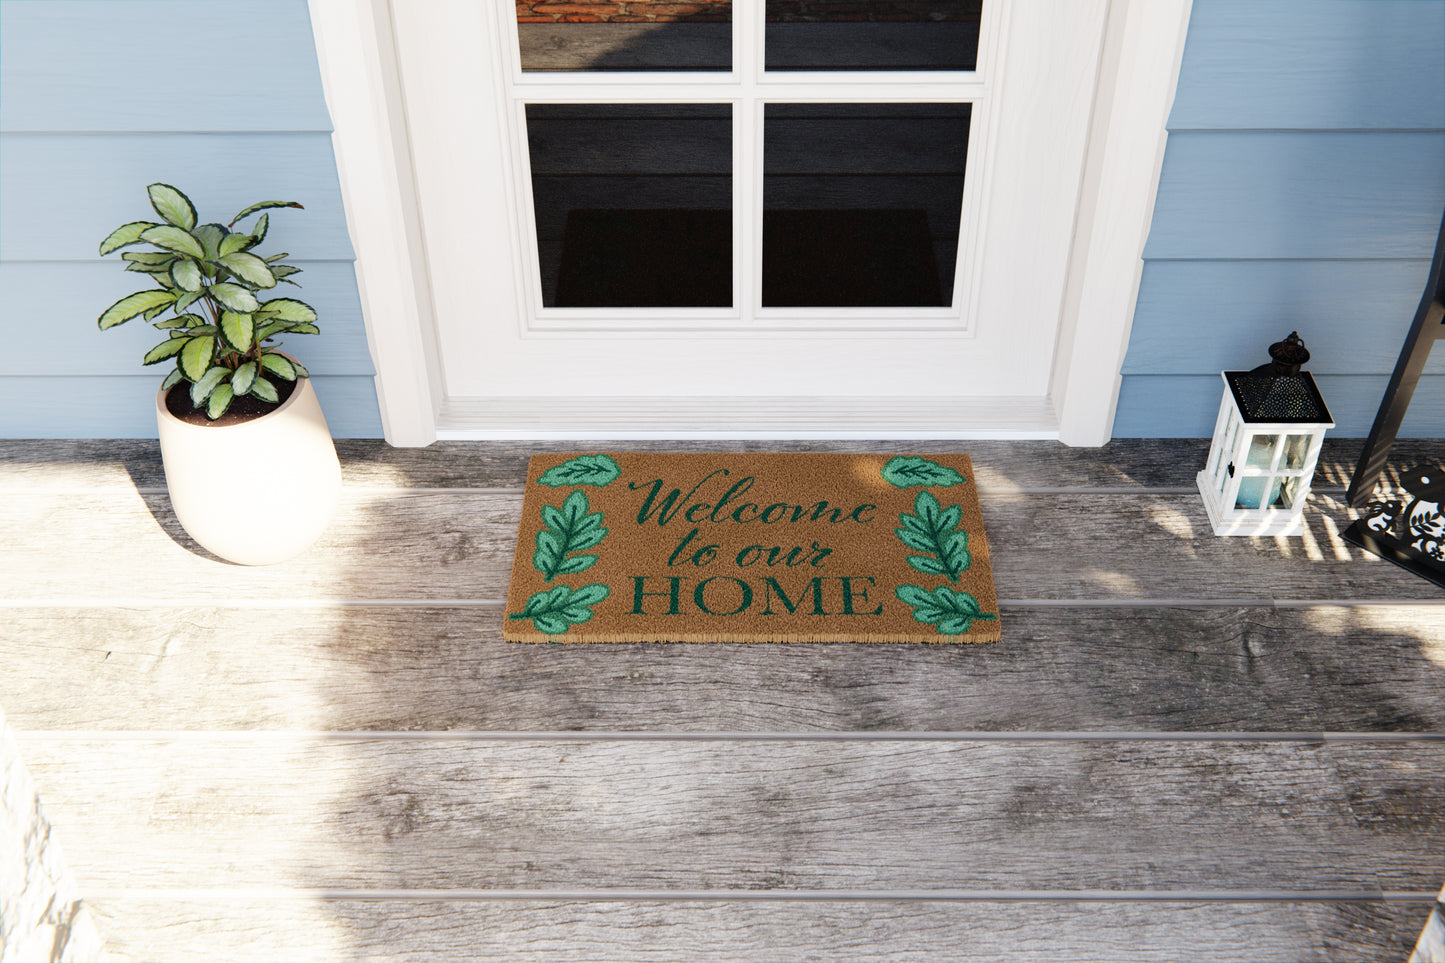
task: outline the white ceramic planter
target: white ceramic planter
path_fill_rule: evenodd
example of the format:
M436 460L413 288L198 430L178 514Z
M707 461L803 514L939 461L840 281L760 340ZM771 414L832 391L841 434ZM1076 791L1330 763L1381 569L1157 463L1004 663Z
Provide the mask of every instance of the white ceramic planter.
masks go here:
M204 549L230 562L247 565L275 564L298 555L316 541L333 517L340 497L340 468L333 441L309 378L302 378L288 399L277 410L245 423L222 427L189 424L174 417L165 407L165 391L157 393L156 406L160 445L171 503L181 525Z

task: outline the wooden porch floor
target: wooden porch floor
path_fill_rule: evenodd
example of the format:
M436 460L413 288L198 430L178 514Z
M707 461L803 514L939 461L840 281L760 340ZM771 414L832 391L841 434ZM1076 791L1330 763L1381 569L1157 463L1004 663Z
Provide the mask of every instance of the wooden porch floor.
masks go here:
M967 451L974 460L1005 627L996 646L727 645L535 646L502 643L500 624L528 454L572 445L439 444L423 451L341 441L347 504L323 541L299 560L266 569L236 568L203 555L176 525L153 442L0 442L0 699L68 862L115 956L151 960L1406 960L1445 876L1445 591L1342 543L1343 495L1359 442L1328 443L1302 539L1215 539L1192 483L1206 450L1200 441L1117 442L1099 451L1032 442L697 445L702 449ZM1445 457L1444 442L1400 444L1395 463ZM258 509L286 479L257 476ZM622 443L579 450L680 446Z

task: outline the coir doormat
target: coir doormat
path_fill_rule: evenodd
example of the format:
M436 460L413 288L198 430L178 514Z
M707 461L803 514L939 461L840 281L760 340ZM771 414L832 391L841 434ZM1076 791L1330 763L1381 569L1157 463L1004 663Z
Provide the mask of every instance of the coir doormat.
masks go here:
M504 625L504 639L529 642L990 642L1001 636L987 543L969 459L963 455L613 453L535 456L531 460Z

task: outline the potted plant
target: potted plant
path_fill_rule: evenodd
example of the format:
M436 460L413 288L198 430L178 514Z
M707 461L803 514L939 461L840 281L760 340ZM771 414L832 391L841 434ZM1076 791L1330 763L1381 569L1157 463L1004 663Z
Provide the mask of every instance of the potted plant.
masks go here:
M339 461L306 369L274 343L283 334L318 334L316 311L302 301L287 297L262 297L298 273L283 253L264 258L255 251L268 234L268 209L302 207L295 202L267 201L248 206L228 224L200 223L191 199L172 186L156 182L146 189L159 221L130 221L100 243L101 256L141 244L152 249L122 253L127 270L150 276L157 287L126 296L107 308L97 320L102 331L140 316L164 333L164 339L142 357L143 365L174 363L155 397L159 437L168 490L179 522L198 543L219 557L242 564L268 564L296 556L317 539L334 513L341 491ZM249 231L236 226L256 214L261 214ZM257 511L256 496L266 491L265 509Z

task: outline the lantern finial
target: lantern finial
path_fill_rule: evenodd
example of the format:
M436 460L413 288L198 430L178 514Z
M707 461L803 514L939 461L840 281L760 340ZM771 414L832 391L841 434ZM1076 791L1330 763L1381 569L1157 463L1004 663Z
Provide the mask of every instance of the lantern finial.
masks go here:
M1292 332L1285 340L1272 344L1268 350L1272 361L1271 370L1273 374L1295 376L1299 374L1303 365L1310 359L1310 354L1296 332Z

